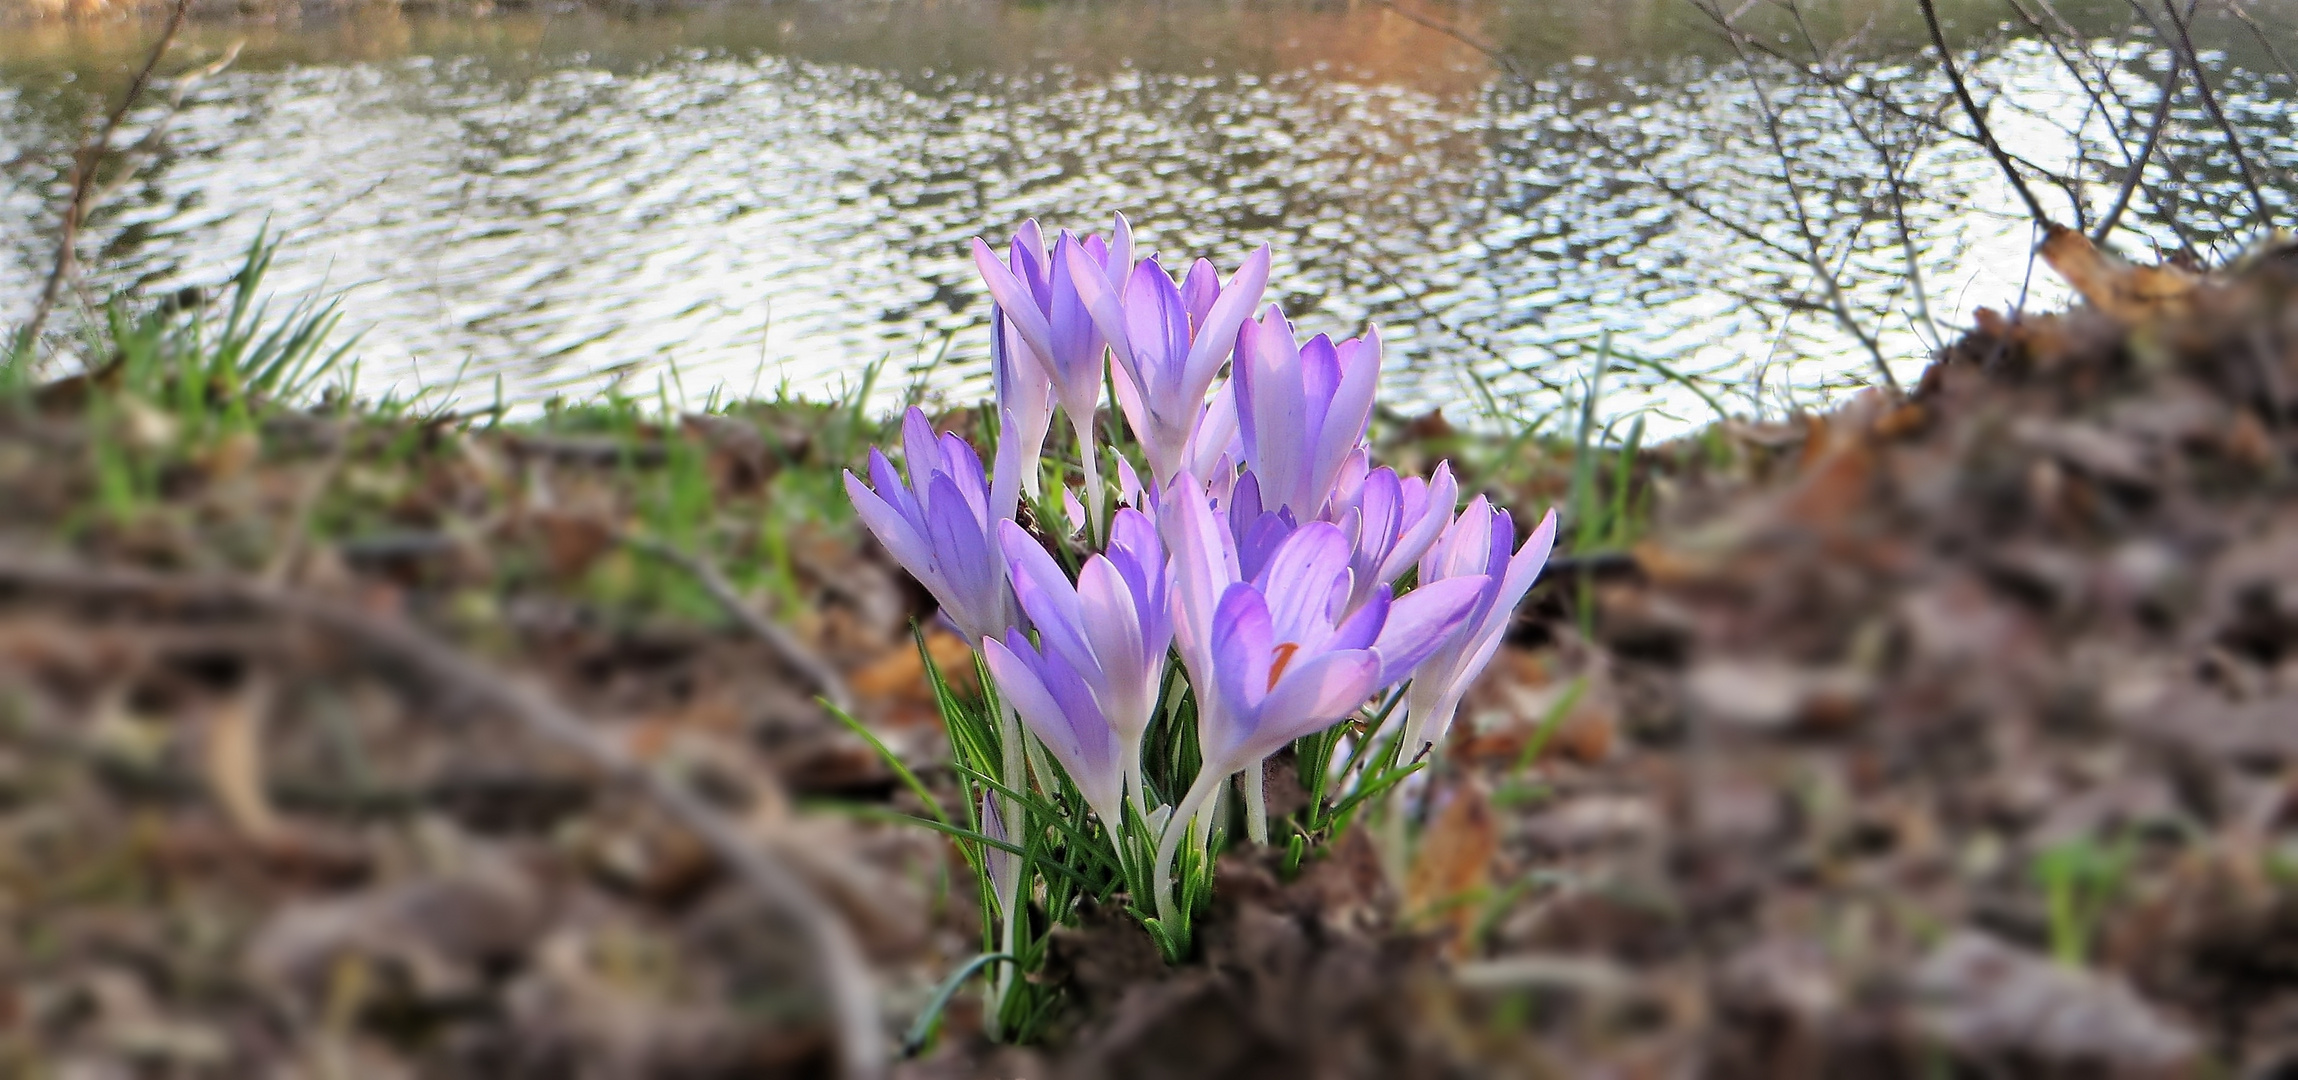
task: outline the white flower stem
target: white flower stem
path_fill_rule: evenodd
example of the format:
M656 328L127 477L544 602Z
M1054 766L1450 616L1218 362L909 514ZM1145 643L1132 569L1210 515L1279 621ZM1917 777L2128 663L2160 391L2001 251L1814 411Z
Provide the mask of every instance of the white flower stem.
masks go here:
M1176 905L1173 896L1173 865L1182 837L1192 831L1192 819L1227 780L1228 774L1208 766L1201 769L1198 777L1166 823L1157 849L1155 867L1156 905L1160 922L1171 932L1178 926Z
M1000 780L1007 788L1018 791L1026 784L1023 733L1017 714L1002 695L995 695L998 707L1002 761ZM1023 882L1017 873L1010 884L993 882L993 888L1001 889L1000 903L1003 919L1000 948L1009 955L1018 955L1019 924L1021 920ZM1015 984L1016 964L1010 962L999 965L994 988L994 1001L985 1020L992 1039L1002 1039L1002 1012ZM1022 830L1024 808L1018 799L1000 794L999 798L1009 841Z
M1268 816L1265 788L1266 760L1247 767L1241 774L1243 799L1246 807L1249 839L1255 844L1266 846L1269 842Z
M1086 536L1089 545L1098 545L1104 529L1103 516L1105 500L1094 439L1092 433L1092 416L1072 417L1083 467L1087 511Z

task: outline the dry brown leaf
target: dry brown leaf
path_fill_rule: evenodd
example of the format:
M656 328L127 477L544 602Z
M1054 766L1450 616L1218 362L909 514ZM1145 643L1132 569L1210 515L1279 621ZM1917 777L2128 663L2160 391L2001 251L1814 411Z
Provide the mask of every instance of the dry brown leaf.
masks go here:
M1456 956L1467 949L1478 917L1478 898L1489 888L1491 863L1498 849L1497 823L1482 786L1472 780L1459 787L1420 840L1419 849L1407 875L1405 890L1405 915L1410 920L1451 927L1451 949Z
M1910 988L1921 1003L1922 1028L1946 1050L1982 1062L2013 1063L2085 1070L2062 1075L2127 1076L2185 1076L2198 1062L2200 1039L2141 1000L2121 978L2070 968L1974 931L1959 931L1940 943L1909 975Z
M2082 233L2054 225L2040 250L2045 261L2096 309L2119 322L2135 324L2186 313L2200 278L2190 272L2173 266L2138 267L2094 246Z
M932 695L923 664L913 643L905 639L888 649L876 659L850 675L849 684L854 693L863 698L887 702L932 702ZM927 649L944 676L955 689L968 689L975 685L976 676L970 648L955 635L936 628L926 632Z
M279 838L282 829L267 792L263 749L264 721L272 700L271 679L256 673L210 714L204 740L203 771L211 792L237 831L250 840L265 842Z

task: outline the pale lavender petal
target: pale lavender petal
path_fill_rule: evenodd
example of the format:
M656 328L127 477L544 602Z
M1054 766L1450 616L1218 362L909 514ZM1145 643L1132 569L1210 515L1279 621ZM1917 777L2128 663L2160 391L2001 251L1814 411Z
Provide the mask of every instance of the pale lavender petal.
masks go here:
M912 529L922 536L924 531L924 513L916 498L880 450L874 447L870 449L868 465L871 486Z
M1373 588L1362 604L1340 624L1321 647L1328 650L1364 649L1373 647L1388 619L1393 602L1393 591L1385 584Z
M1125 329L1141 378L1147 406L1158 422L1171 422L1176 389L1180 386L1180 370L1190 347L1188 317L1180 293L1154 256L1142 262L1129 279L1125 293ZM1196 401L1185 403L1192 413L1200 405Z
M1286 516L1278 513L1265 513L1260 515L1238 540L1237 546L1239 574L1249 580L1258 579L1284 541L1293 535L1295 527Z
M1113 822L1121 802L1123 763L1113 734L1081 680L1062 661L1037 654L1018 631L1011 631L1003 642L989 636L981 641L980 652L1000 692L1031 731L1070 775L1095 811Z
M1417 492L1411 483L1405 489L1405 520L1410 523L1378 571L1383 581L1393 581L1426 552L1450 520L1450 514L1457 496L1457 485L1447 461L1439 463L1431 482Z
M1074 590L1056 562L1028 533L1010 521L997 522L999 542L1018 603L1037 629L1044 646L1082 664L1090 662L1091 651L1079 628L1083 616Z
M1082 273L1072 267L1071 280L1079 302L1083 305L1117 360L1120 373L1131 375L1136 388L1146 394L1147 390L1127 333L1123 284L1091 273Z
M1052 329L1039 300L1013 270L998 259L985 242L975 237L972 250L976 267L993 299L1002 309L1040 359L1049 363L1054 355Z
M1113 216L1112 233L1108 256L1105 266L1105 280L1112 283L1122 283L1129 275L1132 269L1135 247L1130 223L1122 212L1114 212Z
M1245 721L1270 690L1273 638L1270 614L1265 598L1247 583L1239 582L1229 587L1221 598L1211 625L1211 677L1205 680L1224 706L1218 712L1234 721ZM1221 733L1231 740L1242 736L1239 732ZM1208 748L1208 757L1218 752Z
M902 435L904 450L904 468L911 486L921 497L920 506L930 506L929 478L932 473L939 470L942 464L940 448L929 420L919 408L913 406L905 411L902 426Z
M1360 341L1351 343L1341 353L1340 378L1319 418L1314 454L1316 482L1329 485L1345 459L1364 440L1379 376L1380 346L1376 328ZM1309 498L1322 497L1323 491L1311 490ZM1305 507L1302 512L1314 512L1316 507Z
M1116 468L1120 500L1124 504L1138 506L1144 489L1138 474L1127 458L1118 456Z
M939 575L934 572L931 549L924 534L885 500L865 486L850 470L844 474L847 493L858 516L883 547L908 571L931 590Z
M1107 280L1101 266L1092 265L1073 236L1064 232L1057 241L1052 272L1052 294L1049 313L1052 369L1057 394L1070 415L1090 421L1096 409L1102 386L1103 342L1079 290L1078 281L1085 278L1087 289Z
M972 446L952 433L945 432L938 441L941 463L940 471L953 479L958 490L977 521L986 522L1002 515L990 514L987 500L988 482L981 461Z
M935 567L946 584L945 595L936 595L947 612L969 639L1005 631L1008 615L1003 609L1004 588L1001 561L993 553L980 521L969 513L965 499L947 475L935 475L928 504L928 540L931 545Z
M1259 303L1270 274L1270 249L1265 244L1253 253L1233 275L1203 320L1198 323L1194 341L1185 363L1183 383L1191 396L1202 396L1235 346L1239 330Z
M1236 767L1264 758L1295 739L1329 727L1361 706L1377 686L1379 658L1371 651L1339 651L1293 662L1260 705L1259 716L1249 740L1232 750L1233 757L1242 759Z
M1437 650L1460 628L1493 582L1488 578L1478 576L1454 578L1423 584L1395 601L1373 647L1382 657L1381 685L1399 681Z
M1278 639L1305 643L1322 637L1332 624L1335 588L1345 592L1348 582L1349 545L1337 526L1321 521L1304 524L1280 545L1254 579L1254 585L1267 595Z
M1233 458L1241 456L1241 443L1239 439L1239 420L1232 383L1225 383L1210 394L1182 465L1202 477L1211 478L1219 468L1218 459L1225 453Z
M1201 329L1220 293L1218 273L1209 259L1199 258L1192 265L1182 286L1184 302L1192 327Z

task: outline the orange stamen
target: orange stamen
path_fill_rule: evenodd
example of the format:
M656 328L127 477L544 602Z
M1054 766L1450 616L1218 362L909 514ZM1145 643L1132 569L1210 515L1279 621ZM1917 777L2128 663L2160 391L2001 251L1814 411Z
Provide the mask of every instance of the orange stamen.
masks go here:
M1269 676L1269 689L1273 690L1279 679L1300 647L1298 643L1287 642L1274 646L1272 667Z

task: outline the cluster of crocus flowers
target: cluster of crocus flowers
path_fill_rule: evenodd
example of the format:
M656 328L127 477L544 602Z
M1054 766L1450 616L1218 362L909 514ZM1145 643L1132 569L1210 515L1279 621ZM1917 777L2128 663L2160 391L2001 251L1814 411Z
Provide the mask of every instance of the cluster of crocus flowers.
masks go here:
M930 592L982 659L999 719L999 776L984 788L980 822L1003 843L1028 791L1075 791L1131 880L1156 895L1133 898L1168 951L1187 940L1188 911L1173 882L1177 860L1202 868L1229 779L1236 776L1252 840L1267 842L1262 763L1292 742L1326 732L1387 696L1402 714L1356 737L1385 736L1412 758L1442 739L1465 690L1490 659L1554 541L1553 511L1517 546L1514 520L1479 496L1463 508L1448 464L1422 479L1373 465L1366 438L1382 361L1380 337L1301 339L1277 305L1261 306L1271 264L1264 246L1226 277L1201 258L1177 281L1155 254L1136 261L1130 228L1120 216L1110 237L1045 234L1031 221L998 253L977 239L973 254L996 305L990 324L999 437L992 478L973 449L910 409L903 426L904 475L873 449L867 483L849 473L846 486L863 523ZM1143 756L1157 724L1192 724L1196 775L1151 781ZM1069 418L1079 467L1049 474L1045 445L1057 409ZM1018 913L1027 886L1001 861L995 909ZM1097 432L1106 385L1131 437L1115 446ZM1070 522L1083 540L1032 533L1021 521ZM1020 514L1023 497L1043 508L1050 474L1066 511ZM1115 487L1104 482L1103 455L1114 458Z

